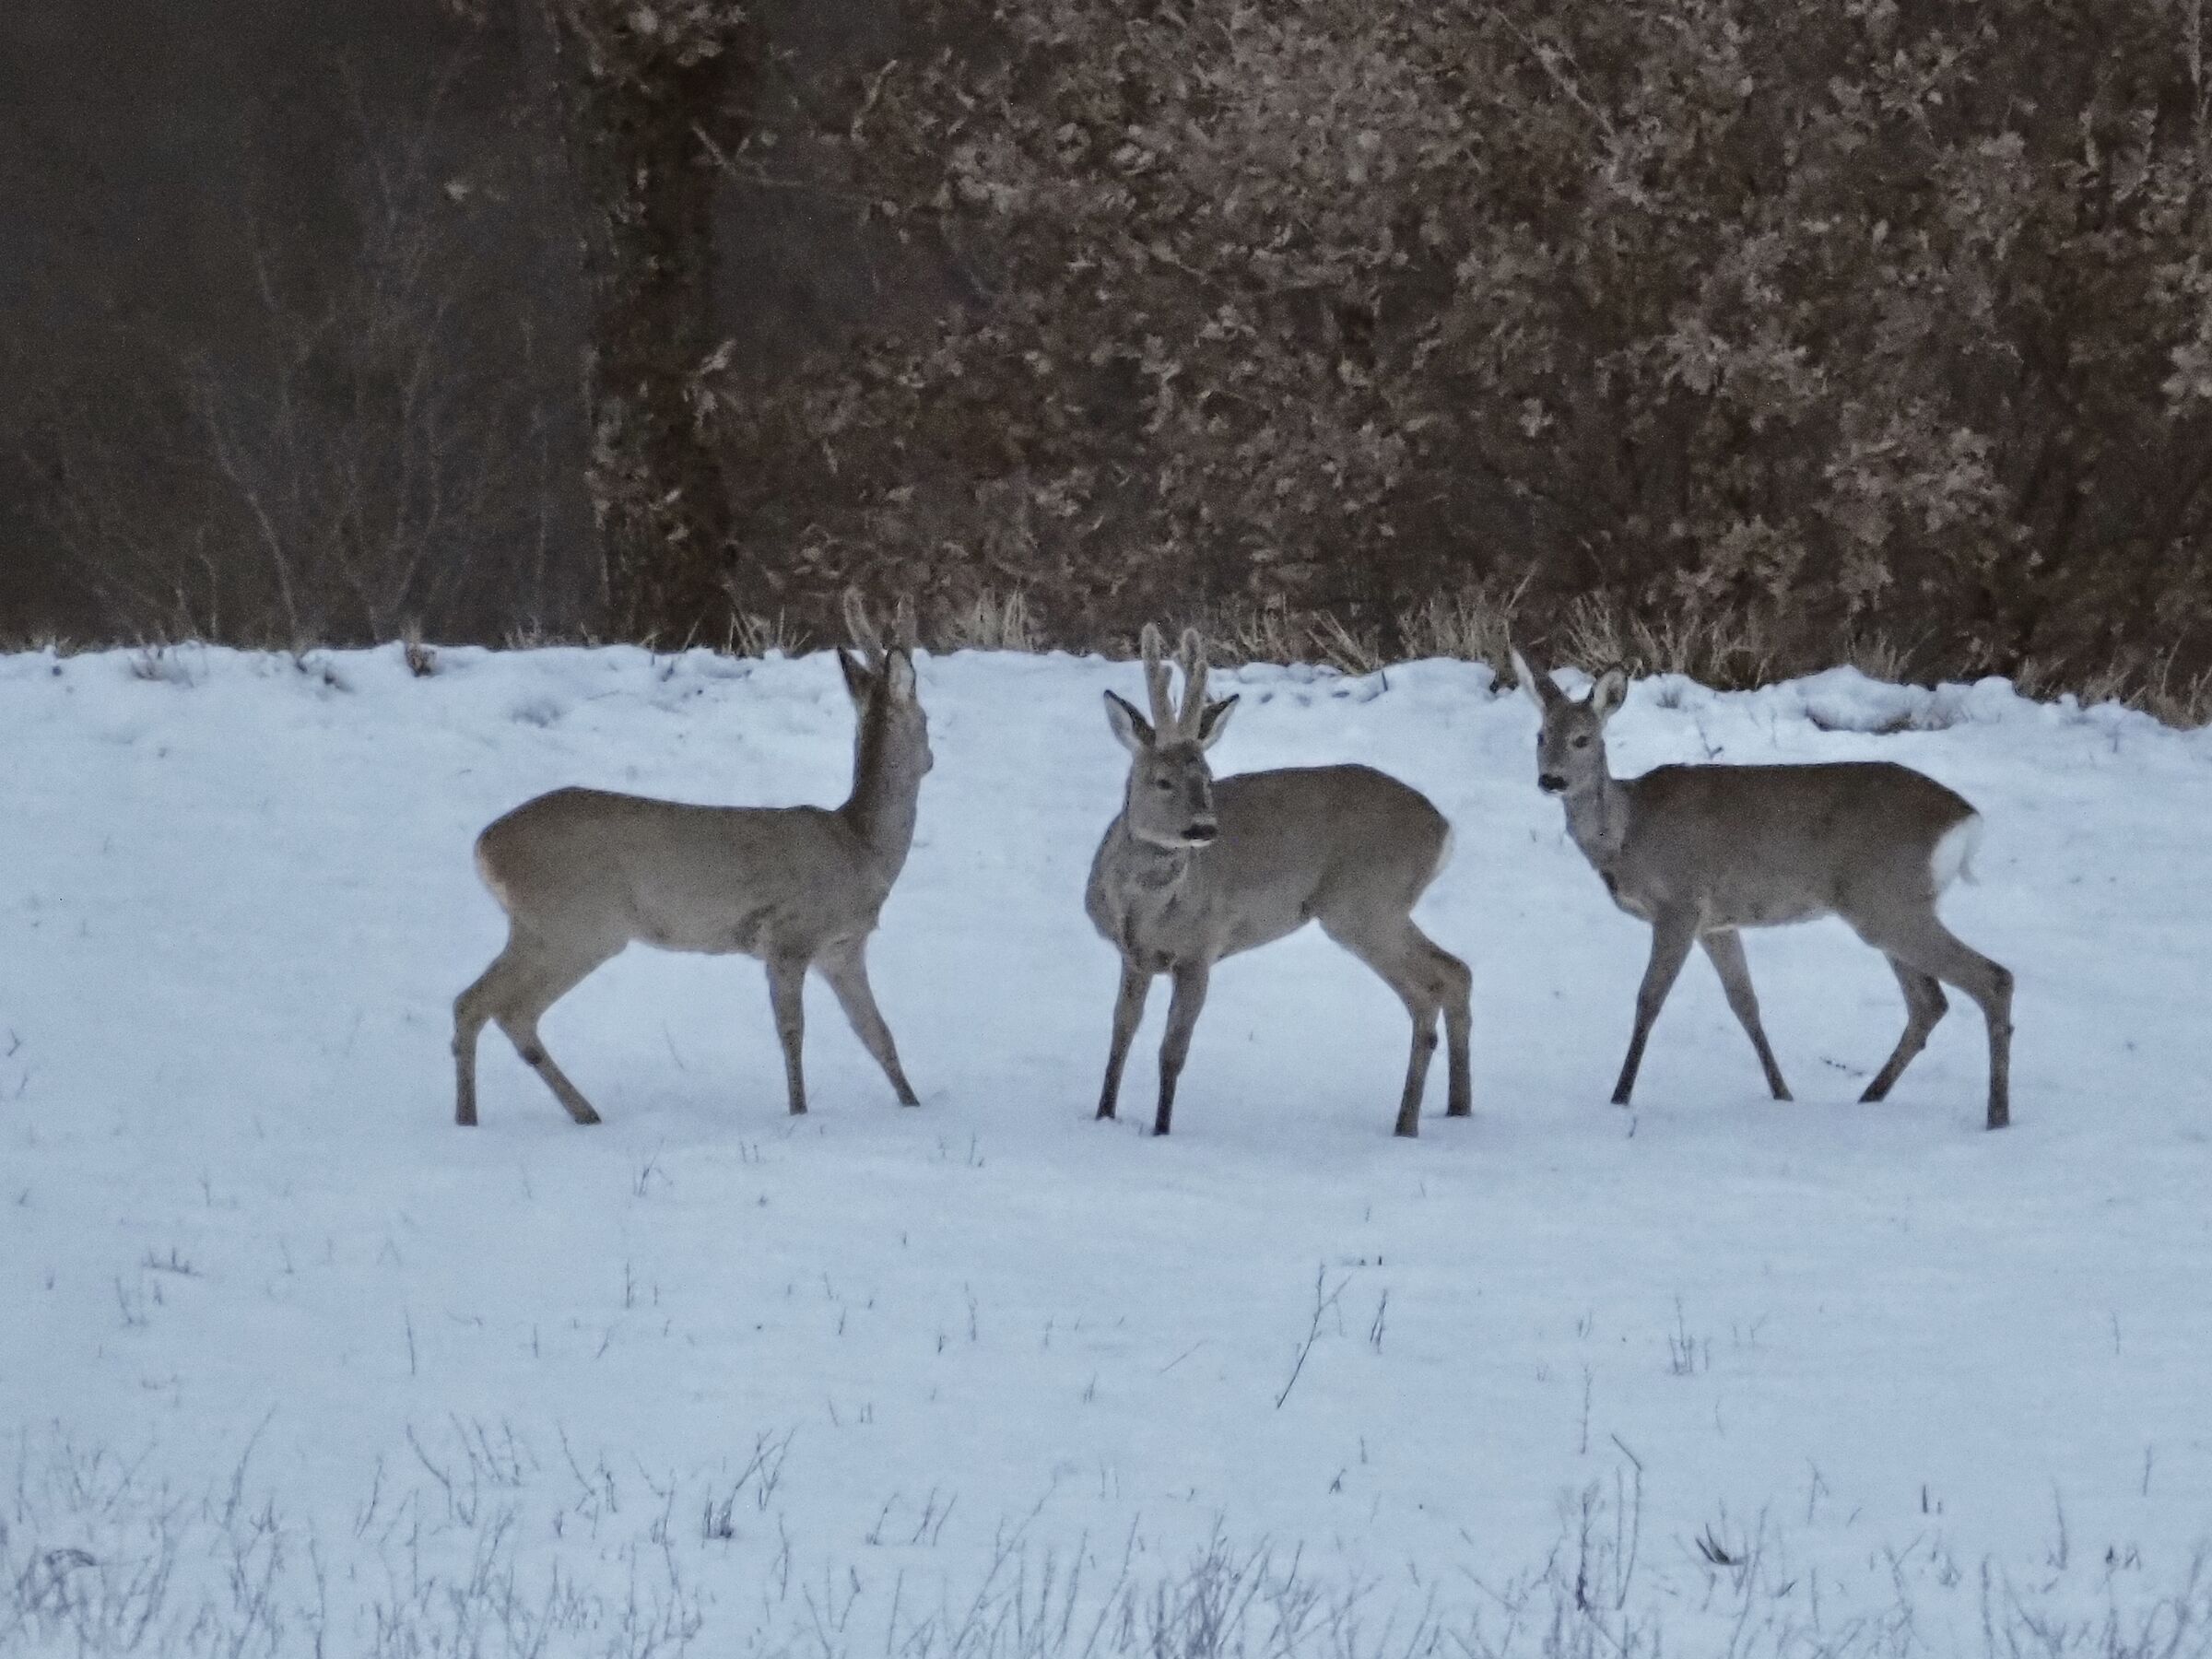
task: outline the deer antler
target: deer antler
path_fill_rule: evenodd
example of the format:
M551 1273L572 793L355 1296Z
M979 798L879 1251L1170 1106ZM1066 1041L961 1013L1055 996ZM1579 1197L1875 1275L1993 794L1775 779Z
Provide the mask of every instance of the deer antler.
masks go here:
M1196 738L1206 702L1207 665L1203 640L1195 628L1186 628L1182 641L1182 665L1185 677L1179 728L1185 736Z
M885 650L876 626L868 615L857 587L848 587L844 596L844 616L848 629L871 671L881 671L885 662Z
M1157 626L1147 622L1142 631L1140 642L1152 723L1156 732L1163 738L1174 731L1177 719L1171 695L1170 668L1163 659L1163 642Z

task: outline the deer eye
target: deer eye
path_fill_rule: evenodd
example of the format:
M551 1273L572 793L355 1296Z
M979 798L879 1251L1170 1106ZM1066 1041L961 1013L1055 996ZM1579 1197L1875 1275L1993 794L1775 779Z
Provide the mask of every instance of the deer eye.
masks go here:
M1583 749L1588 747L1591 738L1585 734L1576 735L1571 739L1571 747L1576 749Z
M1165 777L1161 777L1155 780L1154 787L1159 792L1169 792L1173 788L1172 781Z

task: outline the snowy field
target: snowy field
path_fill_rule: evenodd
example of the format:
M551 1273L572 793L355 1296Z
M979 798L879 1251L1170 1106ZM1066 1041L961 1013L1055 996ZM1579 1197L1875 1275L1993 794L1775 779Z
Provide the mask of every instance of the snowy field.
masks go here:
M2204 1653L2212 1636L2212 1111L2205 1075L2212 737L1981 687L1900 692L1843 673L1747 696L1646 681L1613 725L1615 762L1893 758L1959 787L1988 818L1979 879L1945 901L1952 925L2018 974L2012 1130L1983 1132L1983 1031L1963 998L1887 1104L1854 1102L1904 1018L1889 971L1837 923L1750 935L1751 962L1795 1104L1774 1104L1702 959L1693 959L1655 1032L1632 1112L1607 1106L1648 935L1612 906L1534 783L1535 711L1466 665L1422 664L1366 679L1250 668L1219 771L1358 758L1425 789L1455 823L1456 853L1417 915L1475 974L1475 1117L1444 1122L1441 1064L1418 1142L1391 1139L1406 1018L1381 983L1311 930L1218 972L1167 1141L1148 1138L1157 992L1115 1125L1091 1122L1117 964L1082 913L1084 874L1124 776L1099 692L1139 693L1134 665L974 653L921 665L936 750L915 849L872 949L875 986L924 1105L903 1112L820 987L809 986L810 1116L790 1120L759 965L630 951L551 1013L547 1044L609 1121L575 1128L494 1030L484 1041L482 1128L453 1127L449 1005L504 935L468 853L484 821L567 782L718 802L836 802L846 787L852 713L832 661L453 651L416 679L394 650L294 659L193 651L0 658L0 1653L886 1655L889 1659L1578 1654Z

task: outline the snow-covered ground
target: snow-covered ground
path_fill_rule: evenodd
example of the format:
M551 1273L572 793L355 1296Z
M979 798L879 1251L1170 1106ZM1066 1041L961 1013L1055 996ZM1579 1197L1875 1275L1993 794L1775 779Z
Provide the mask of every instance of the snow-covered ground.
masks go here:
M1705 964L1693 959L1657 1029L1632 1112L1607 1106L1647 934L1613 908L1533 782L1534 710L1466 665L1420 664L1366 679L1249 668L1220 771L1359 758L1425 789L1456 825L1456 854L1417 913L1475 972L1477 1115L1443 1121L1440 1065L1418 1142L1391 1139L1405 1016L1368 971L1311 931L1218 971L1168 1141L1147 1137L1156 995L1116 1126L1091 1122L1117 961L1083 917L1083 878L1124 775L1098 694L1139 686L1130 664L977 653L922 664L936 751L915 849L872 950L876 989L925 1104L904 1112L818 985L809 988L811 1115L791 1121L758 964L629 952L547 1018L547 1044L609 1121L575 1128L495 1031L484 1042L482 1128L453 1127L449 1006L503 936L468 855L476 830L532 793L572 782L715 802L834 802L845 789L852 714L832 661L453 651L416 679L394 650L294 659L187 651L0 660L0 1653L1080 1654L1620 1653L2112 1653L2205 1651L2212 1588L2192 1567L2212 1531L2212 1134L2205 1035L2212 742L2117 710L2030 705L1998 683L1928 695L1837 675L1747 696L1643 682L1613 726L1615 763L1887 757L1926 769L1985 811L1979 881L1946 900L1957 931L2018 974L2012 1130L1983 1133L1983 1034L1963 998L1887 1104L1854 1103L1903 1021L1885 965L1834 923L1749 938L1769 1028L1799 1100L1774 1104Z

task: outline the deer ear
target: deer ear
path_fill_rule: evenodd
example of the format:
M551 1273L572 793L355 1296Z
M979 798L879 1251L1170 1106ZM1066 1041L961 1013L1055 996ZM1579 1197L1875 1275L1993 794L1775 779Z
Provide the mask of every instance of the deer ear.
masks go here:
M893 700L900 704L912 704L916 699L916 677L912 660L906 647L893 647L888 655L884 674L884 681Z
M1123 745L1134 754L1145 752L1152 747L1155 735L1154 729L1130 704L1109 689L1104 693L1110 727Z
M1589 701L1594 713L1602 721L1607 718L1624 700L1628 685L1625 671L1617 666L1606 669L1599 676L1593 688Z
M1239 695L1232 696L1208 703L1202 713L1197 729L1197 740L1202 748L1210 748L1221 736L1239 700Z
M873 683L872 677L865 665L843 648L839 648L836 654L850 696L855 703L865 705Z
M1512 661L1522 689L1541 710L1548 707L1550 702L1557 700L1559 693L1547 677L1538 676L1517 648L1512 651Z

